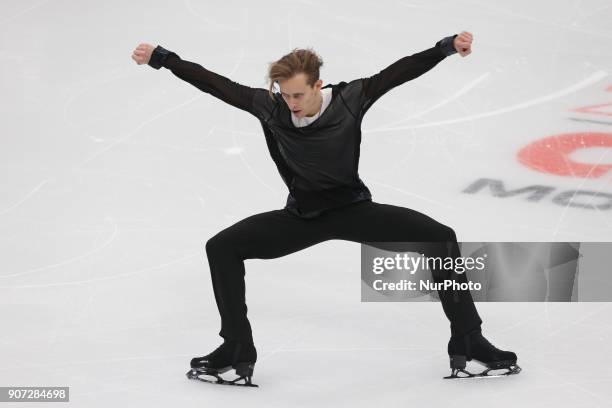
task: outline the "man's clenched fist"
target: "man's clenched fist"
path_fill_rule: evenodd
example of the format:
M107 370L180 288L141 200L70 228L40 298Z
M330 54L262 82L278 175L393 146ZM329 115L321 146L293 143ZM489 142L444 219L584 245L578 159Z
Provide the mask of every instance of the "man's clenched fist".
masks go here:
M472 34L466 31L463 31L455 37L453 45L459 54L463 57L468 56L471 52L471 46L473 39Z
M150 60L152 53L155 48L152 44L141 43L133 52L131 58L139 65L143 64L147 64Z

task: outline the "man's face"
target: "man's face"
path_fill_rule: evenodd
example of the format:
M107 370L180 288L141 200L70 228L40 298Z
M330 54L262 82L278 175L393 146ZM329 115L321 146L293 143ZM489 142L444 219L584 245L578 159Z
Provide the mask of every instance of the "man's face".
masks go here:
M312 87L307 84L307 76L303 73L299 73L288 79L283 81L279 81L280 90L283 98L292 112L298 117L311 116L315 115L319 110L321 101L319 95L322 84L322 79L317 80Z

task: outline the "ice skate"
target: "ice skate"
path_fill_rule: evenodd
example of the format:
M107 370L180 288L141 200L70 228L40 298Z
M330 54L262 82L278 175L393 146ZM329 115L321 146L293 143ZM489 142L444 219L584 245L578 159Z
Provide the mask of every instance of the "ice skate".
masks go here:
M193 358L190 364L191 368L186 374L189 379L199 380L205 382L217 384L241 386L258 387L258 385L252 383L252 379L257 353L255 348L252 344L226 341L214 351L206 356ZM237 377L231 380L225 379L219 375L229 371L234 369Z
M501 377L519 373L522 369L516 364L517 358L514 352L500 350L490 343L481 333L480 327L464 336L451 337L448 344L448 352L450 361L451 375L443 378L447 379L484 378ZM477 362L487 368L479 373L473 373L465 369L467 362L472 360Z

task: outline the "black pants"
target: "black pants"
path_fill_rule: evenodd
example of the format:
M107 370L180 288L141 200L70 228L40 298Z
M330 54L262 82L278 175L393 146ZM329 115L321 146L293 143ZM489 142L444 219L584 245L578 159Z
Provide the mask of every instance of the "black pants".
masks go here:
M244 259L269 259L281 257L327 240L336 239L362 243L387 242L439 242L438 248L447 252L447 256L459 257L460 253L455 233L452 229L417 211L402 207L368 201L362 201L323 212L320 216L310 219L301 219L283 208L250 216L223 230L207 241L206 248L216 302L221 318L220 336L227 340L253 341L245 300ZM460 335L480 326L482 322L477 312L470 291L455 292L440 290L439 294L444 311L451 324L451 335ZM431 244L413 251L433 257ZM465 273L460 274L450 271L457 282L468 282ZM443 277L433 272L434 281L440 281Z

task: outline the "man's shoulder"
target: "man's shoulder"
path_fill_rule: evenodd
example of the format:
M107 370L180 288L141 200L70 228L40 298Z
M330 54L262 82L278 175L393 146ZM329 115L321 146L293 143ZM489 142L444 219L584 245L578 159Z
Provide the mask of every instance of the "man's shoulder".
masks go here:
M362 93L363 87L363 82L362 78L358 78L350 81L342 81L332 85L331 86L334 90L335 93L339 93L344 101L349 107L352 112L356 111L360 103L360 98Z
M363 84L363 78L359 78L348 81L344 81L338 82L339 83L332 85L340 89L344 90L342 91L344 92L356 90L360 90L362 88Z
M324 86L320 89L330 89L333 93L333 99L339 99L344 104L351 114L355 117L355 113L359 111L361 90L362 90L362 79L360 78L348 82L342 81L335 83L331 83Z
M275 92L270 93L267 89L257 88L255 91L253 98L253 106L254 110L259 118L266 121L271 117L278 108L279 104L281 100L279 94Z
M324 86L320 89L330 88L335 89L343 89L347 87L353 87L360 84L360 79L356 79L358 80L349 81L351 82L342 81L335 83L331 83Z

